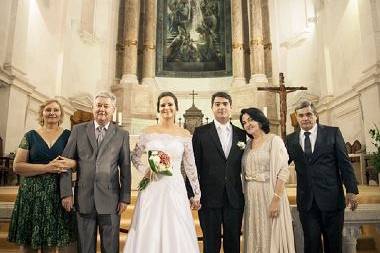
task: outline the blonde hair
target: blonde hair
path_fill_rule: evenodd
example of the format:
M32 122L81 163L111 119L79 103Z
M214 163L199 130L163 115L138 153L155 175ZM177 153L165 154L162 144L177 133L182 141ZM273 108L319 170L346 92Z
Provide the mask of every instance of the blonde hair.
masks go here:
M57 103L60 109L61 113L60 117L59 124L62 124L63 123L64 111L62 105L58 100L54 99L49 99L45 101L45 102L40 105L38 113L38 121L39 125L43 126L44 125L43 112L46 106L52 103Z

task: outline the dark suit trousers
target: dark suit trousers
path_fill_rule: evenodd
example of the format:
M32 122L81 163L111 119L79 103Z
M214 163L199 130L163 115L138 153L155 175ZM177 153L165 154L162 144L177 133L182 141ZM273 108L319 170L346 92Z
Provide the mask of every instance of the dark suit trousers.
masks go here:
M219 253L221 248L221 239L222 231L221 227L223 226L223 248L225 253L235 253L240 252L240 237L242 221L243 209L233 207L229 204L227 199L226 199L223 207L219 208L206 208L202 207L199 211L199 219L203 234L203 253Z
M342 233L344 222L344 210L332 211L321 211L314 200L312 206L309 211L300 211L299 214L304 234L304 252L311 253L318 253L322 252L322 247L321 234L323 238L323 247L325 253L342 253Z
M119 240L120 218L119 214L83 214L77 213L78 239L78 249L79 253L96 253L97 231L98 226L99 228L101 244L101 253L119 253Z

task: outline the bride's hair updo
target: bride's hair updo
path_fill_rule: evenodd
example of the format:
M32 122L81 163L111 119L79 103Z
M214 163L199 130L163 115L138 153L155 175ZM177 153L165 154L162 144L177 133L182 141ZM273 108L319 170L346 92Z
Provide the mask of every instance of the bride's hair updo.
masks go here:
M178 111L178 100L176 96L171 92L163 92L158 96L157 101L157 112L159 112L160 102L161 98L168 96L168 97L172 97L174 101L176 110Z

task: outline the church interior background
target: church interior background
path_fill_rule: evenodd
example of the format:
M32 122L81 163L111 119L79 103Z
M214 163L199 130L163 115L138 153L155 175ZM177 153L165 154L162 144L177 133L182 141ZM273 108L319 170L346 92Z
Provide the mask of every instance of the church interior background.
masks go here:
M95 93L104 90L112 91L117 97L117 110L115 120L135 138L143 128L156 123L156 98L161 91L172 91L179 98L179 110L176 117L177 124L183 126L185 122L184 115L190 107L198 109L203 116L201 123L210 122L213 118L210 101L213 93L217 91L228 91L233 97L231 121L239 127L239 113L242 108L254 106L264 110L270 120L272 132L280 134L280 97L274 93L259 91L258 87L279 87L279 73L284 73L286 87L307 87L288 94L286 132L294 132L290 115L299 101L305 98L315 102L321 123L340 127L346 143L361 142L360 152L373 152L369 130L380 125L380 0L147 0L0 0L0 156L5 157L16 150L25 131L38 127L37 114L39 105L48 98L56 98L63 103L65 112L63 127L70 129L72 123L86 119L91 111L92 99ZM374 195L380 204L378 187ZM380 241L378 237L377 246L380 250Z

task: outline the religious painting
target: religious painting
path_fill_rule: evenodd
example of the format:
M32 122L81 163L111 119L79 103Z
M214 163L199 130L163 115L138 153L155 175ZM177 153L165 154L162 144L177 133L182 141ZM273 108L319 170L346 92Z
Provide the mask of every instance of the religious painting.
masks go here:
M224 0L160 0L158 4L157 41L156 76L191 77L224 76L231 75L231 18L230 1Z

